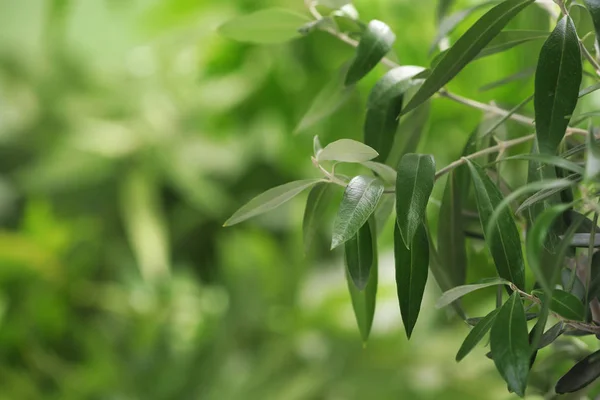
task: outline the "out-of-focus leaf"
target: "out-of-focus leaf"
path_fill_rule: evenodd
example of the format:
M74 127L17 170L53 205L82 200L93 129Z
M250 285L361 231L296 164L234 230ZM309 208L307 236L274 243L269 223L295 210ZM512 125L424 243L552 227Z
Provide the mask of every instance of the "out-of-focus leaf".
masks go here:
M374 223L370 220L361 230L358 235L365 233L369 230L368 236L373 240L369 243L366 239L361 240L359 239L346 242L345 251L346 274L348 286L356 319L363 342L367 342L371 328L375 310L378 281L377 254L376 237ZM358 254L370 253L373 257L370 269L368 281L364 290L357 289L349 271L357 268L350 264L356 260L355 256L348 258L348 254Z
M460 286L456 287L444 292L436 304L436 308L441 308L446 306L467 294L471 293L475 291L493 286L504 285L508 285L511 283L505 279L499 278L489 278L491 279L486 279L479 283Z
M480 221L485 233L485 238L495 263L499 276L512 282L520 289L524 289L525 283L524 264L519 233L510 210L505 208L488 231L487 228L495 208L502 202L502 193L481 167L469 160L468 165L471 172L471 176L475 190Z
M324 221L335 186L326 182L321 182L312 188L308 197L304 214L303 223L303 230L304 248L305 254L308 254L319 228Z
M587 179L596 179L600 174L600 146L594 135L594 129L590 127L589 131L587 143L587 148L586 165L585 174Z
M310 179L291 182L285 184L271 189L255 197L235 212L224 224L224 226L231 226L237 224L255 216L265 213L272 210L288 201L308 188L318 183L320 179Z
M384 185L378 178L360 175L351 180L345 190L334 224L332 243L331 247L332 249L344 243L354 237L360 228L364 225L375 210L384 190Z
M313 101L310 107L299 123L295 130L296 134L306 131L333 114L344 104L348 101L354 91L354 85L346 86L344 83L345 76L347 69L347 65L343 65L334 78L322 88Z
M218 28L219 33L223 36L237 41L264 44L279 43L288 41L301 36L298 29L311 20L304 15L289 10L273 8L261 10L247 15L237 17L225 23Z
M323 149L318 136L316 134L313 139L313 152L315 159L322 150Z
M564 331L564 326L563 322L559 322L545 332L543 334L539 343L537 347L539 349L546 347L554 342Z
M546 153L555 154L557 149L565 134L570 118L577 104L578 95L582 77L582 69L581 54L577 34L573 23L569 16L564 16L558 23L556 27L544 44L539 57L535 81L535 96L534 100L535 110L536 132L540 153Z
M465 339L460 348L456 356L456 361L459 362L460 361L471 352L471 351L483 338L491 328L500 309L495 309L479 321L471 330Z
M561 274L561 281L563 288L572 294L580 300L584 299L586 290L584 285L577 275L573 274L573 270L567 268L563 268ZM570 286L572 281L572 288Z
M516 81L528 78L533 75L535 71L535 67L531 67L533 68L528 68L506 77L496 81L487 84L479 88L479 91L482 92L494 89Z
M429 263L429 245L426 231L423 222L417 228L411 243L410 250L408 250L403 241L397 224L395 225L394 238L394 248L397 291L401 313L407 337L410 338L418 317L428 275Z
M341 139L327 145L317 156L317 161L336 161L352 163L360 163L374 159L379 155L374 149L360 142L349 139Z
M544 202L556 195L567 188L574 186L579 179L563 179L552 181L540 181L536 183L544 184L545 182L549 182L546 188L544 188L522 202L516 211L517 214L521 213L525 210L541 202ZM533 185L537 182L532 182L531 185Z
M584 2L589 11L591 15L596 35L596 41L600 41L600 0L584 0Z
M600 89L600 83L597 83L595 84L580 90L579 94L578 92L578 97L580 98L585 96L596 91Z
M438 0L436 11L436 21L441 22L451 8L455 2L455 0Z
M375 219L377 230L378 235L383 231L389 218L392 214L394 210L395 206L395 197L391 194L384 194L381 199L373 215L374 220Z
M368 222L362 226L354 236L345 243L345 257L348 273L355 287L360 291L364 290L369 280L370 271L373 266L374 256L373 252L374 248L373 243L375 243L373 236L374 232L371 227L373 225Z
M600 377L600 350L584 358L573 367L560 379L556 385L555 390L557 394L574 393L584 388Z
M393 146L386 162L387 165L391 165L395 168L404 154L415 152L417 148L422 135L427 125L430 113L430 101L426 103L412 112L402 117L401 121L396 133Z
M562 157L549 154L542 154L533 153L529 154L523 154L502 158L496 162L501 162L517 160L526 161L535 161L539 163L551 165L582 175L583 175L584 171L582 167L577 164Z
M395 99L402 95L408 90L422 83L422 79L413 79L426 69L418 66L400 66L389 71L378 81L371 91L368 98L367 103L367 108L378 108L387 106Z
M396 205L397 223L402 237L406 247L409 248L416 231L423 221L428 201L432 191L435 179L435 162L432 155L424 155L411 153L404 156L399 163L397 170L396 193Z
M589 112L576 115L572 117L572 126L576 126L580 124L593 117L600 117L600 111L591 111L593 112Z
M346 5L351 3L353 1L349 0L318 0L317 3L318 4L328 7L332 9L339 9Z
M368 108L363 130L364 134L364 143L376 150L379 154L378 158L381 162L386 160L391 150L396 132L399 122L398 116L402 108L404 97L400 96L392 100L388 104L379 108Z
M527 325L524 308L518 293L515 292L502 307L497 316L491 329L490 338L490 345L494 362L498 370L508 384L509 389L522 397L524 396L529 372L531 352L529 342Z
M391 184L395 184L397 178L397 174L395 170L387 165L378 162L370 161L361 163L366 167L370 169L374 172L384 181Z
M460 38L431 72L429 76L402 112L407 113L421 104L428 99L452 79L471 61L476 57L479 53L504 27L507 23L523 9L535 0L506 0L493 8L483 16Z
M371 20L363 33L356 51L356 55L348 71L345 81L345 85L351 85L357 82L361 79L376 66L383 57L390 51L395 40L396 36L386 24L377 20Z

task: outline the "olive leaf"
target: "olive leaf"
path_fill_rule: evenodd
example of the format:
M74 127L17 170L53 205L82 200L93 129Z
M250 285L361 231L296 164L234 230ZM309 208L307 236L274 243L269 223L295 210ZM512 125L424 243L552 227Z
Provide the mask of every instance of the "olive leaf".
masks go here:
M274 8L257 11L251 14L237 17L221 25L218 29L219 35L242 42L247 42L261 44L281 43L302 36L298 29L311 20L306 16L289 10Z
M356 50L356 55L352 63L349 68L345 81L345 85L351 85L357 82L361 79L376 66L379 62L391 49L396 37L388 25L378 20L371 20L362 35Z

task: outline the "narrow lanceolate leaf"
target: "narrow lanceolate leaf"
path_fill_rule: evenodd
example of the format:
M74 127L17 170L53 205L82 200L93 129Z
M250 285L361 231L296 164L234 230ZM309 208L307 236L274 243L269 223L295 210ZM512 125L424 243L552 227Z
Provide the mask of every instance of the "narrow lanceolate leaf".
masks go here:
M384 107L397 98L403 95L409 89L418 85L423 82L422 79L413 79L425 70L423 67L415 66L400 66L389 71L379 80L370 92L367 102L367 108L377 108Z
M396 201L397 221L400 232L406 247L410 249L410 244L417 229L422 222L424 217L428 201L432 191L435 179L435 161L431 155L423 155L410 153L404 156L399 163L397 170L396 193Z
M368 222L357 234L363 239L353 240L346 243L345 250L346 275L350 294L355 315L362 339L366 343L371 329L375 309L377 288L378 284L377 253L375 229L373 222ZM361 259L354 256L359 253L363 255L367 253L373 254L367 283L363 290L358 290L349 272L358 268L353 263ZM371 242L367 241L367 237L372 238Z
M545 332L544 332L538 345L536 349L541 349L553 343L564 331L564 325L562 321L557 323Z
M403 96L399 96L380 108L368 108L363 130L364 134L364 143L374 149L379 153L378 160L384 162L389 155L393 144L395 135L399 122L398 116L402 108L403 102Z
M490 220L495 208L502 202L502 194L482 168L470 161L468 163L475 190L480 221L485 233L485 238L495 263L499 276L513 283L522 290L525 286L524 264L519 233L512 215L509 209L505 208L490 228L491 237L487 234Z
M579 98L583 97L600 89L600 83L595 83L597 84L592 85L581 90L578 95Z
M336 186L325 182L321 182L311 189L308 197L303 220L303 234L305 254L308 253L318 232L320 226L324 225L324 221L333 192Z
M391 49L396 37L389 27L383 22L377 20L371 20L366 29L363 33L356 51L356 55L347 73L345 83L349 85L356 83L375 67L379 62Z
M494 362L496 367L507 383L509 389L522 397L524 396L529 372L531 351L529 343L527 325L524 308L518 293L514 292L510 298L502 307L495 320L490 333L490 344Z
M418 317L428 275L429 261L429 246L427 234L425 230L424 224L420 223L413 238L409 251L405 246L397 225L395 226L394 241L394 249L396 273L396 279L397 291L401 313L407 337L410 338Z
M317 161L336 161L354 163L359 163L371 160L375 158L379 155L374 149L360 142L349 139L341 139L327 145L317 156Z
M283 204L310 187L318 183L320 179L313 179L309 180L303 180L291 182L268 190L252 199L233 214L224 224L224 226L231 226L237 224L255 216L268 212Z
M372 161L368 161L361 164L370 169L374 172L385 182L389 184L395 184L397 178L397 174L396 170L385 164L377 162Z
M600 0L583 0L590 13L592 17L594 27L596 34L596 40L600 42Z
M515 160L534 161L541 164L546 164L551 165L573 172L577 174L583 175L584 171L582 167L575 163L563 157L547 154L542 154L533 153L529 154L523 154L504 158L498 161L499 162L511 161Z
M589 131L587 145L587 150L586 169L585 174L588 179L596 179L600 174L600 145L594 135L594 129L590 127Z
M418 147L421 138L426 129L429 120L430 110L430 102L426 102L423 106L404 116L402 118L395 137L393 146L386 162L386 164L396 167L404 154L415 152Z
M380 180L374 177L361 175L352 179L346 188L334 224L332 243L332 249L344 243L354 237L358 231L367 221L376 208L384 190L384 185Z
M456 356L456 360L457 362L461 361L464 357L468 355L471 351L483 338L491 328L493 324L500 309L495 309L479 321L469 333L465 339L458 352Z
M534 100L535 110L536 132L540 153L546 153L555 154L557 149L565 134L570 118L577 104L579 89L582 78L582 66L580 49L576 29L570 17L566 16L561 19L543 46L539 57L535 80L535 96Z
M590 384L600 377L600 351L591 354L579 362L572 368L560 379L556 385L555 390L557 394L561 394L577 392Z
M314 99L308 110L299 123L295 130L296 134L306 131L333 114L343 105L344 105L351 96L354 91L355 86L348 86L344 85L345 75L348 69L347 64L340 68L335 77L324 86Z
M581 321L584 317L584 307L582 302L577 297L570 293L556 288L553 292L550 307L550 309L561 316L570 320Z
M451 289L443 293L443 294L437 302L436 304L436 308L441 308L446 306L452 303L458 299L466 295L475 291L493 286L504 285L508 285L511 283L505 279L499 278L494 278L490 279L487 279L479 283L460 286Z
M281 43L301 36L298 29L311 20L304 15L287 10L274 8L258 11L248 15L237 17L221 25L218 30L221 35L238 41L262 44Z
M345 257L348 273L355 287L360 291L364 290L367 285L374 259L374 253L375 247L372 243L376 243L373 237L375 233L372 229L373 223L366 222L359 230L356 235L345 243Z
M448 13L452 6L455 2L455 0L438 0L438 4L436 10L436 20L439 21L443 20L443 19Z
M405 113L415 108L433 95L453 78L471 61L476 57L479 53L504 27L507 23L523 9L534 2L534 0L506 0L493 8L478 20L454 45L436 66L418 91L407 105L403 111Z
M479 91L484 92L521 80L527 79L533 75L535 71L535 67L527 68L523 70L500 79L489 83L479 88Z

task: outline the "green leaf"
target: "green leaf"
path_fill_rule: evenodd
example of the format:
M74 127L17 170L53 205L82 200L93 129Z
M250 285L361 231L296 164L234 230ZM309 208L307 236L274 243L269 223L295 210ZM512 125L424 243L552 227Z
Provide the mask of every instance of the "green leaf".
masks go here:
M577 297L570 293L559 289L554 289L553 291L550 305L550 309L559 315L567 319L577 321L583 320L585 311L582 302ZM534 295L542 298L545 294L541 291L534 291Z
M483 86L479 88L480 92L488 91L505 85L516 81L521 80L528 78L533 75L535 71L535 67L531 68L527 68L516 73L510 75L504 78L494 81Z
M427 234L423 222L417 228L409 250L405 246L397 224L395 225L394 238L394 248L396 275L396 281L397 291L401 313L407 337L410 338L414 327L417 321L423 296L428 275L429 261L429 246Z
M393 146L386 162L386 164L396 167L404 154L415 152L428 122L430 111L430 102L427 102L421 107L402 117L401 121L396 133Z
M595 179L599 177L600 173L600 146L594 135L594 129L590 127L589 131L587 143L587 150L586 167L585 174L587 179Z
M386 224L393 212L395 207L395 197L390 194L384 194L381 199L373 215L377 228L377 233L379 234L383 231L386 226Z
M530 367L530 360L531 352L529 343L527 325L524 308L518 293L515 292L500 310L491 329L490 338L490 344L494 362L496 367L507 383L509 389L522 397L524 396Z
M505 208L498 217L490 230L491 236L486 232L495 208L502 202L502 194L482 168L468 159L468 164L475 190L477 204L481 225L485 232L485 239L494 260L499 276L512 282L520 289L524 289L525 281L524 264L519 233L510 210Z
M377 176L387 183L395 184L397 177L397 171L385 164L380 163L372 161L366 161L361 164L370 169L377 174Z
M356 51L356 55L347 73L345 83L347 85L351 85L357 82L361 79L376 66L379 62L391 49L396 37L389 27L389 26L382 22L377 20L371 20L362 35Z
M592 18L593 23L596 35L596 40L599 41L600 39L600 0L584 0L584 2L589 11Z
M318 136L316 134L313 139L313 152L315 159L322 150L323 149Z
M448 12L452 6L455 2L455 0L438 0L438 3L436 11L436 20L438 21L442 21L444 17L448 14Z
M359 236L365 234L371 237L372 243L365 239L361 240L352 240L346 243L345 250L346 276L349 290L356 319L361 335L363 342L367 341L371 328L375 310L378 281L377 252L375 229L373 221L369 221L358 233ZM364 290L357 289L349 271L356 270L356 266L351 264L358 259L352 256L348 257L348 254L352 255L359 253L363 254L370 253L373 257L371 264L368 281Z
M317 4L325 6L332 9L339 9L346 5L351 3L353 1L349 0L317 0Z
M596 380L600 375L600 351L597 351L584 358L573 367L560 379L556 385L555 390L557 394L574 393L584 388Z
M399 96L384 107L380 108L368 108L364 125L364 143L376 150L379 154L378 160L385 161L389 155L392 147L395 135L399 122L398 116L402 108L403 102L403 97Z
M552 327L542 334L540 341L538 347L537 345L538 350L546 347L554 342L558 337L564 333L564 325L562 321L557 323Z
M454 45L436 66L418 91L407 105L403 111L405 113L415 108L428 99L452 79L471 61L476 57L479 53L504 27L507 23L523 9L535 1L533 0L506 0L493 8L478 20Z
M350 239L345 243L345 257L348 273L355 287L360 291L366 289L374 259L374 248L373 244L375 242L372 236L375 232L370 231L372 224L366 222L359 230L356 235Z
M435 176L435 162L432 155L423 155L411 153L404 156L401 160L397 169L396 192L396 205L397 221L400 232L406 247L409 248L416 231L423 221L428 201L434 186Z
M577 35L573 21L567 16L561 19L543 46L538 61L535 80L535 95L534 102L535 110L536 132L540 153L555 153L565 134L570 118L574 111L577 104L579 89L582 79L582 69L581 54Z
M596 84L590 86L583 89L578 93L578 97L580 98L585 96L596 91L600 89L600 83L596 83Z
M466 356L470 353L473 348L479 343L491 328L493 324L500 309L495 309L479 321L475 326L469 333L462 344L456 356L456 361L459 362Z
M344 65L339 70L335 77L321 89L313 101L311 105L299 123L294 132L296 135L311 128L338 111L340 107L346 103L350 98L355 89L355 86L348 86L344 85L345 75L348 69L348 65Z
M288 201L308 188L321 181L318 179L311 179L309 180L301 180L287 183L283 185L270 189L263 193L255 197L235 212L224 224L224 226L231 226L237 224L255 216L268 212L278 207Z
M584 174L584 169L577 164L562 157L548 154L542 154L533 153L529 154L522 154L503 158L494 163L517 160L526 161L534 161L538 163L551 165L582 175Z
M303 230L304 248L305 254L308 254L311 247L321 225L324 222L332 195L336 187L328 182L321 182L312 188L308 197L304 214L303 223Z
M374 177L360 175L351 180L345 190L334 224L332 243L331 248L333 249L351 239L367 221L376 208L384 190L384 185L380 180Z
M360 163L374 159L379 155L374 149L360 142L349 139L341 139L327 145L317 156L317 161L336 161L352 163Z
M547 186L522 202L516 211L517 214L521 213L525 210L541 202L545 202L554 197L559 193L568 188L574 186L579 179L559 179L561 180L532 182L532 187L537 184L545 185L545 182L550 182ZM543 205L546 207L551 203Z
M378 81L371 91L368 98L367 103L367 108L379 108L387 106L394 100L403 95L408 90L422 83L423 79L413 79L426 69L418 66L400 66L389 71Z
M296 13L292 11L283 9L271 8L235 18L225 23L218 28L218 32L223 36L237 41L262 44L282 43L301 36L298 29L311 20L304 15Z
M505 279L499 278L492 278L483 280L479 283L466 285L455 287L443 293L439 300L438 300L436 304L436 308L442 308L448 305L467 294L471 293L475 291L493 286L502 285L508 285L511 283Z

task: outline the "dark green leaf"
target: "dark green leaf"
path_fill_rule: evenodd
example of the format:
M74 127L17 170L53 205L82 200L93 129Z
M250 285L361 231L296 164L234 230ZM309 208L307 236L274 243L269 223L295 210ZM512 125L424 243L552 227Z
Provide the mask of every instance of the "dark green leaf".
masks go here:
M600 175L600 145L596 139L594 135L594 129L590 127L589 131L587 143L587 148L586 169L585 174L588 179L597 179Z
M411 153L404 156L399 163L397 170L396 193L396 206L398 226L402 237L407 248L409 248L416 231L423 221L428 201L432 191L435 179L435 161L431 155L423 155Z
M429 245L426 231L422 222L417 228L409 250L405 246L398 227L396 223L394 237L394 249L396 273L396 279L397 291L401 313L407 337L410 338L418 317L428 275L429 261Z
M563 268L561 274L561 281L563 288L572 294L580 300L584 299L586 290L584 285L577 275L575 274L573 270L567 268Z
M535 0L506 0L493 8L478 20L454 45L432 71L417 93L412 98L403 111L405 113L415 108L428 99L452 79L471 61L476 57L479 53L504 27L507 23L523 9Z
M392 147L395 135L399 122L398 115L402 108L403 100L403 96L399 96L386 105L379 108L368 108L363 130L364 134L364 143L376 150L379 154L377 159L383 162L387 159Z
M446 306L457 300L465 295L481 289L486 288L493 286L504 285L508 285L511 283L505 279L499 278L489 278L491 279L486 279L479 283L466 285L455 287L451 289L444 292L436 304L436 308L441 308Z
M535 96L534 100L535 110L536 132L540 153L546 153L555 154L557 149L565 134L570 118L577 104L579 89L582 78L582 69L581 54L577 34L571 19L567 16L561 19L543 46L539 57L535 81Z
M524 264L519 233L510 210L506 208L500 213L496 221L488 231L486 227L490 226L490 220L495 208L502 202L502 194L482 168L470 161L468 163L475 190L478 210L482 228L486 231L485 238L495 263L499 276L510 281L523 290L525 286ZM490 231L491 237L486 233Z
M592 17L593 24L595 29L596 37L596 41L600 40L600 0L583 0L590 13Z
M313 187L308 197L303 220L303 228L304 250L306 255L312 246L313 241L317 234L319 228L324 221L333 192L336 186L325 182L322 182Z
M332 243L332 249L350 240L367 221L376 208L379 201L384 190L384 185L380 180L374 177L361 175L352 179L346 188L334 224Z
M225 222L224 226L231 226L237 224L255 216L265 213L274 209L296 196L306 189L318 183L321 180L315 179L303 180L291 182L271 189L255 197L237 211Z
M583 320L584 314L584 307L581 301L574 295L565 291L558 289L553 290L552 300L550 306L551 310L565 318L579 321Z
M346 76L345 84L350 85L356 83L375 67L379 62L391 49L396 37L389 27L383 22L376 20L371 20L363 33L356 51L356 55L350 67Z
M530 161L535 161L538 163L546 164L561 168L578 174L583 175L584 171L582 167L577 164L562 157L548 154L542 154L533 153L529 154L522 154L514 156L503 158L496 162L501 162L517 160Z
M495 309L478 322L475 326L469 333L462 344L456 356L456 361L458 362L462 360L483 338L491 328L500 309Z
M564 324L561 322L559 322L546 331L542 336L538 346L536 347L539 349L546 347L554 342L558 337L564 333Z
M561 394L576 392L584 388L600 377L600 351L591 354L579 362L564 375L557 383L555 389L556 393Z
M357 234L345 243L345 257L348 273L354 284L355 288L361 291L365 289L369 280L370 274L374 259L374 243L376 243L373 237L372 223L367 222L358 230Z
M508 384L509 389L522 397L524 396L529 372L531 351L529 343L527 325L524 308L518 293L514 292L510 298L502 307L496 318L491 330L490 337L490 344L494 362L498 370Z
M341 139L327 145L323 150L318 153L317 161L336 161L352 163L361 163L376 158L379 154L372 148L360 142L349 139Z
M264 44L279 43L288 41L301 36L298 29L311 20L307 17L289 10L272 8L259 11L248 15L237 17L225 23L218 28L219 33L223 36L237 41Z
M413 79L419 74L426 70L422 67L414 66L401 66L388 71L376 84L371 91L367 101L367 108L380 108L388 106L394 100L403 95L408 90L422 83L422 79Z
M417 148L422 135L426 128L430 112L430 102L427 102L421 107L402 117L395 137L393 147L385 163L395 168L404 154L415 152Z
M374 224L370 220L359 234L360 235L369 229L369 235L372 239L371 243L365 240L353 240L347 243L345 249L346 277L354 311L363 342L367 341L371 328L375 310L378 281L377 254L376 237ZM356 269L356 266L350 265L348 261L352 262L358 258L352 256L348 259L348 253L353 254L359 253L371 253L373 256L368 281L364 290L358 290L350 275L349 271Z

